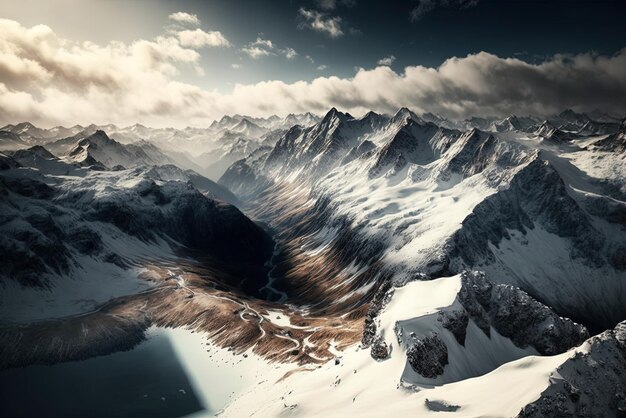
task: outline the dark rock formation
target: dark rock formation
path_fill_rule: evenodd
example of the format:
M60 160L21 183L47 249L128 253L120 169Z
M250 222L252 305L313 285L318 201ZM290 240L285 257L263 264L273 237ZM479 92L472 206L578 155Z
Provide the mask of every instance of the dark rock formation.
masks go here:
M609 152L619 153L621 154L626 153L626 119L624 119L619 127L618 132L610 135L591 144L589 148Z
M459 310L457 311L440 311L438 314L438 321L455 336L455 338L459 344L464 345L469 319L467 312L463 310Z
M465 272L462 277L462 285L459 295L459 300L472 320L489 336L492 325L500 334L510 339L520 348L531 346L544 355L552 355L561 353L572 347L580 345L588 336L586 328L556 314L548 307L530 297L527 293L513 286L501 284L493 284L485 278L484 274L476 272L469 273Z
M588 345L564 363L552 374L549 387L542 393L539 399L523 408L518 417L523 418L574 417L626 417L626 322L622 322L613 329L591 338L587 341Z
M364 329L361 343L363 347L369 347L374 341L377 332L375 319L386 304L388 303L392 296L391 286L391 281L385 281L378 289L369 305L369 307L365 318Z
M7 170L17 168L21 165L11 157L5 154L1 153L0 154L0 170Z
M370 353L372 358L376 360L384 360L390 357L391 351L391 346L388 345L381 336L376 339L372 344Z
M444 373L444 368L448 363L448 352L445 344L436 333L431 333L428 337L416 338L407 351L407 355L408 361L414 371L427 378L435 378Z

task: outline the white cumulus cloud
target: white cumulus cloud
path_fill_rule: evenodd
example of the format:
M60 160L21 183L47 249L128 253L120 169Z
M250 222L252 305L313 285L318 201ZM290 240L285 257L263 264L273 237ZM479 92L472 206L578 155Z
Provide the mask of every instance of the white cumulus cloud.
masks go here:
M285 57L290 60L295 58L298 54L295 49L289 47L283 48L279 48L270 40L258 37L255 41L251 42L241 49L242 51L253 59L258 59L272 55L280 55Z
M338 38L344 34L342 27L342 19L338 16L329 16L323 13L313 10L309 10L301 7L298 12L303 20L298 26L299 29L308 28L328 35L333 38Z
M199 28L194 30L185 30L176 32L182 46L194 48L211 47L226 47L230 46L230 42L218 31L211 31L207 32Z
M183 46L177 37L165 35L149 40L138 40L130 43L114 42L101 45L90 42L75 42L58 36L51 28L41 25L26 27L15 21L0 19L0 123L14 123L26 120L46 126L98 123L130 124L138 122L154 126L206 125L220 115L237 113L258 116L306 112L323 113L333 106L357 114L370 110L390 113L405 105L417 112L432 111L451 118L492 115L496 116L533 114L544 115L570 108L583 111L597 108L626 116L626 48L613 55L582 54L553 56L540 63L530 63L518 58L504 58L485 52L450 58L437 67L409 66L399 73L384 65L371 69L358 69L352 77L328 76L290 83L277 80L248 84L236 84L230 92L209 91L177 79L181 66L197 67L201 55L194 49ZM268 46L268 42L259 42L258 47Z
M196 14L191 14L184 12L177 12L169 15L169 19L175 22L183 24L187 24L191 25L196 26L200 25L200 21Z
M395 61L396 57L394 55L390 55L388 56L383 58L377 61L378 65L389 66Z

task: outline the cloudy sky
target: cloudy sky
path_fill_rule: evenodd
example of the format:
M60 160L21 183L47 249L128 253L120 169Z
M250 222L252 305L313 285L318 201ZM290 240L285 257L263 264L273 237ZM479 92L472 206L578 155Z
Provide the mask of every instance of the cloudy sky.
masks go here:
M571 107L580 110L600 109L619 114L626 114L626 27L622 20L626 10L624 1L418 0L371 1L363 0L252 0L248 1L82 0L0 1L0 123L28 120L44 126L111 122L124 125L138 122L154 126L204 126L224 114L239 113L260 116L308 111L322 113L333 106L357 115L371 109L381 112L392 112L405 105L418 112L432 111L456 119L474 115L547 114Z

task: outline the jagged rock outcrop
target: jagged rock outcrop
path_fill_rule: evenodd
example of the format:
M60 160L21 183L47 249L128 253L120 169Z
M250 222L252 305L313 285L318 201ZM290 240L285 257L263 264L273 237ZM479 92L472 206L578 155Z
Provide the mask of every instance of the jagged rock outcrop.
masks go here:
M70 266L69 258L72 247L67 240L67 229L61 225L58 219L61 216L72 216L68 212L46 202L55 194L53 188L40 181L27 178L16 178L0 176L0 193L3 197L0 201L0 262L3 266L2 276L13 279L24 285L35 286L42 286L46 284L44 273L50 272L59 274L67 272Z
M413 342L409 347L407 351L407 356L408 362L414 371L427 378L435 378L444 373L444 368L448 363L448 353L446 345L436 333L432 333L425 337L416 337Z
M619 127L618 132L607 136L607 137L594 142L589 146L589 148L607 152L612 152L621 154L626 153L626 119L624 119Z
M377 337L371 345L370 353L372 358L376 360L384 360L388 358L391 354L391 346L384 340L382 336Z
M521 418L575 417L621 417L626 416L626 322L621 322L614 329L606 331L589 339L576 353L552 373L549 386L542 393L539 399L524 407L517 417Z
M370 346L375 340L377 331L376 326L375 319L391 298L393 293L392 286L390 281L385 281L378 289L371 301L369 305L367 313L365 317L363 334L361 342L362 346L366 348Z
M360 144L351 149L349 153L344 158L341 163L343 165L347 164L356 159L366 155L376 149L376 145L372 142L367 139Z
M493 155L497 141L493 135L474 129L460 136L454 146L456 151L454 155L448 162L448 170L452 172L470 176L480 172L485 168L490 161L490 157Z
M411 119L407 119L405 123L389 142L383 146L377 154L374 162L369 171L369 176L374 177L381 173L393 163L395 172L401 170L407 163L426 164L432 161L434 157L429 141L435 134L438 130L437 126L430 123L421 125Z
M514 115L513 115L501 120L493 123L493 129L497 132L502 132L520 130L524 128L520 120Z
M533 130L533 134L541 138L546 141L558 144L568 141L577 137L575 134L562 131L546 120L541 125L537 127Z
M579 345L588 337L588 333L584 326L577 324L570 320L557 315L547 306L537 301L521 290L513 286L501 284L494 284L486 279L485 274L478 272L465 272L462 276L462 286L458 296L459 301L469 316L488 337L492 326L500 334L510 339L519 347L523 348L531 346L544 355L552 355L561 353L572 347Z
M469 323L469 316L466 310L461 310L457 311L439 311L437 320L442 323L443 327L450 331L452 333L459 344L465 345L465 341L468 323Z

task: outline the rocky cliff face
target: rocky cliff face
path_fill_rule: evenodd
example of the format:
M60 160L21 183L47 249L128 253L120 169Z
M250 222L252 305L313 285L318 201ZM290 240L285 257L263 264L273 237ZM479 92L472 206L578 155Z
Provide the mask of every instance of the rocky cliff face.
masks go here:
M501 359L491 367L498 367L507 356L517 356L512 353L504 354L501 347L510 344L527 353L537 352L542 355L557 355L581 344L589 337L587 329L583 326L558 315L547 306L539 302L517 287L494 283L488 280L482 272L467 272L458 276L438 279L438 282L448 282L456 293L447 296L451 304L427 311L417 316L407 316L406 311L420 311L404 304L427 305L428 295L421 295L417 289L408 297L406 287L418 289L429 287L428 283L411 282L394 286L383 286L373 298L366 318L362 346L370 349L371 356L377 360L382 361L394 356L403 356L402 352L395 352L399 349L405 353L409 367L422 378L433 379L432 383L448 382L486 372L489 365L484 356ZM397 346L390 338L389 328L392 324ZM436 288L441 292L447 292L440 285ZM458 287L452 286L458 279Z
M459 314L457 310L450 316L444 315L444 327L454 330L460 335L465 314L474 321L488 337L492 326L501 335L511 339L517 346L523 348L531 346L543 355L555 355L579 345L589 336L585 327L563 318L554 313L549 307L537 301L518 288L508 285L494 284L486 279L484 274L476 272L465 272L462 276L462 287L459 293L459 301L465 310Z
M489 197L475 207L473 213L464 220L462 228L456 233L453 239L454 250L452 254L460 256L467 265L474 265L483 260L494 261L493 255L489 249L489 244L498 245L501 240L510 238L509 231L516 230L523 233L538 223L549 232L572 240L571 257L576 258L584 258L591 263L601 264L599 251L602 247L602 236L593 226L591 221L575 200L570 197L562 180L550 163L539 158L535 159L514 175L510 183L509 187Z

